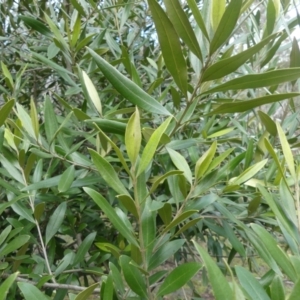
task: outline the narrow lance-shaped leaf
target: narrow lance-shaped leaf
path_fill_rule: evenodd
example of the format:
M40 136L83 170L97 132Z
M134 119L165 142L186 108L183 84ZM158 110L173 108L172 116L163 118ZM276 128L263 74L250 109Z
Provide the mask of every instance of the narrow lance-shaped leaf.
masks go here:
M35 134L35 137L38 138L39 134L39 124L37 112L35 104L35 103L32 98L30 104L31 107L30 114L32 126Z
M8 293L9 289L14 282L17 277L19 273L17 272L12 274L7 278L6 278L4 282L1 283L0 288L0 300L4 300L8 299L6 297Z
M89 52L95 60L96 63L104 75L110 82L119 93L131 102L141 108L149 112L155 113L159 114L170 115L169 111L164 108L161 104L144 91L137 85L123 75L115 68L107 62L91 49L87 48Z
M129 195L129 194L127 190L124 186L111 164L104 158L100 156L97 152L89 148L89 152L92 158L93 162L97 169L100 174L109 186L114 189L117 193Z
M75 174L75 169L73 165L72 165L66 169L62 175L59 181L58 186L58 191L62 193L67 191L71 186L74 180Z
M281 101L287 99L295 97L300 95L299 93L287 93L285 94L280 94L264 96L262 97L244 101L235 99L235 102L230 103L230 106L227 102L227 104L223 104L218 107L206 115L208 115L208 116L216 114L228 113L243 112L254 108L265 104L273 103Z
M39 21L35 18L34 18L27 16L22 15L18 17L28 26L40 33L48 37L52 37L52 34L48 27L43 23Z
M217 29L221 19L225 11L226 0L211 0L210 6L211 5L210 9L211 13L211 24L214 31Z
M63 222L65 215L65 211L66 213L67 206L66 202L62 202L55 210L50 218L46 228L45 241L46 246L48 243L55 234L56 234L60 227Z
M278 36L278 32L268 37L259 43L252 47L238 54L228 58L220 60L205 70L202 80L203 82L218 79L223 77L235 71L236 70L255 54L260 51L263 47L270 43L270 41Z
M155 131L151 136L143 151L141 159L139 165L137 173L137 176L141 174L147 167L152 159L154 155L158 145L161 138L161 137L167 128L172 118L173 117L170 117L164 121Z
M192 184L192 173L188 164L184 157L181 154L170 148L167 148L167 150L173 163L178 169L179 170L183 171L183 174L190 184Z
M247 299L256 300L270 300L269 296L268 295L256 278L247 270L239 266L236 266L235 268L237 276L239 280L241 285L246 292L246 296L250 297Z
M283 130L278 122L276 122L277 130L282 148L285 160L287 164L289 170L292 176L296 179L295 163L294 162L293 154L290 147L286 137Z
M286 82L292 81L298 79L300 76L300 68L291 68L289 69L280 69L259 74L252 74L243 76L229 81L216 87L204 92L203 94L207 94L212 93L223 91L243 89L251 89L270 86L277 85Z
M176 31L179 36L186 44L189 48L190 51L193 52L202 62L202 56L200 48L196 37L193 29L186 15L181 6L180 2L177 0L164 0L165 5L167 10L167 13Z
M10 100L2 106L0 110L0 128L3 125L6 119L9 115L14 105L14 100Z
M132 164L135 165L139 152L140 148L142 135L141 136L140 117L139 112L137 108L136 109L136 110L130 118L127 125L125 135L125 142L127 153Z
M131 259L127 256L121 256L120 259L120 264L126 281L131 289L138 295L146 299L148 298L145 280L143 278L139 269L131 264L130 263Z
M161 296L169 294L176 291L186 284L200 269L201 268L201 264L196 262L191 262L183 264L177 267L165 278L156 295Z
M272 118L263 112L262 111L258 111L258 114L260 118L262 123L263 123L266 128L267 131L274 136L278 135L277 134L277 130L275 122L271 119Z
M124 225L123 221L121 221L119 217L115 211L104 197L100 194L94 190L86 187L85 186L84 190L95 202L101 209L108 218L117 231L118 230L121 234L125 238L131 243L138 247L139 247L139 245L136 240L132 232L125 226Z
M167 68L171 74L180 90L186 95L187 91L187 68L185 59L182 52L180 42L177 34L172 24L163 10L156 0L148 0L149 8L150 8L157 33L159 42L164 60Z
M48 300L50 299L35 286L29 283L25 282L18 282L18 286L20 289L25 299L26 300Z
M100 98L96 89L93 83L90 78L85 71L82 71L83 89L86 96L89 97L89 98L94 105L100 115L102 115L102 107Z
M221 46L226 42L236 25L240 14L240 11L242 7L243 0L231 0L226 9L221 19L210 45L210 55L211 55Z
M209 38L205 24L201 14L197 6L197 5L196 1L192 0L187 0L187 2L190 8L197 23L197 24L208 41L209 39Z
M234 299L233 294L233 292L227 280L219 268L208 253L198 244L194 241L192 241L196 249L200 255L202 259L207 270L209 280L213 290L214 295L216 300L230 300Z

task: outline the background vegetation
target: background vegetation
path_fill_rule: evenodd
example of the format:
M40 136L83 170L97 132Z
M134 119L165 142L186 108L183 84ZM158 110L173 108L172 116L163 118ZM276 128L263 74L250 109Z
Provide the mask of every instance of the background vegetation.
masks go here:
M279 0L187 0L141 1L109 0L21 1L1 0L0 5L0 51L1 57L0 94L0 200L0 299L130 299L208 299L212 297L218 300L298 299L300 292L300 264L299 111L300 52L297 38L300 24L299 5L297 1Z

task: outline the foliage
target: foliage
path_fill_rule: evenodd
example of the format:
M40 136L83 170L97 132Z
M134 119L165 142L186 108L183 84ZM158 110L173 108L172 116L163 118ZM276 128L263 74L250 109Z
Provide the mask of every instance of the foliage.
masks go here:
M298 9L293 1L216 0L112 1L72 0L60 2L23 0L16 3L9 1L0 4L1 71L0 147L1 225L0 244L1 272L0 299L86 299L94 294L103 299L161 299L180 290L186 299L200 299L203 286L209 282L216 299L297 299L299 292L300 237L299 138L297 103L299 99L300 53L298 42L291 34L300 25L299 16L289 18L290 11ZM288 290L286 280L293 284Z

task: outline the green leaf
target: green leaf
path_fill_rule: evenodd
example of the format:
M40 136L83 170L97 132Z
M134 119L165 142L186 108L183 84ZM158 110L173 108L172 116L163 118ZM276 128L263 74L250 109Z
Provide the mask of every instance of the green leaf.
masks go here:
M231 185L239 185L250 179L264 167L268 160L269 159L265 159L265 160L259 162L253 165L248 168L241 174L237 177L230 180L229 183Z
M58 185L58 189L60 193L64 193L64 192L68 191L72 184L74 180L75 174L75 167L72 165L66 169L62 175L59 181Z
M169 294L176 291L186 284L200 269L202 264L194 262L189 262L191 263L186 263L177 267L165 278L156 295L161 296Z
M164 121L154 132L151 136L143 151L139 164L138 168L137 175L138 176L147 168L152 159L154 155L161 138L163 134L166 130L172 118L173 117L170 117Z
M274 300L285 300L285 292L283 283L281 277L280 278L277 274L274 278L270 287L271 295L271 299Z
M97 118L99 119L90 119L85 121L85 122L90 123L95 123L103 132L108 133L112 133L117 134L124 135L126 130L126 124L123 123L118 121L101 119ZM75 109L74 112L75 114Z
M186 44L191 52L193 52L202 62L202 56L200 48L196 37L193 29L189 21L178 0L164 0L164 3L166 7L167 13L178 35Z
M262 227L256 224L251 224L251 226L254 231L259 237L262 244L264 244L264 245L276 262L281 268L288 277L294 282L297 280L297 274L294 267L291 262L289 258L283 250L279 246L277 241L273 238L269 232Z
M2 245L11 231L12 230L12 226L10 224L8 227L7 225L5 229L2 229L2 231L0 235L0 246Z
M237 21L239 17L242 6L243 0L231 0L222 16L212 40L211 39L210 48L210 55L211 55L221 46L225 43L230 36L237 23ZM219 9L216 5L213 11L217 11ZM214 0L214 2L218 2L221 0Z
M294 161L293 154L290 147L286 137L283 130L278 122L276 122L277 130L281 145L285 160L287 164L289 170L293 178L296 180L296 176L295 165Z
M246 296L248 296L250 300L270 300L269 296L260 284L250 272L242 267L238 266L235 266L236 273L241 285L246 292Z
M180 223L184 221L184 220L188 218L197 212L199 211L195 210L189 210L182 213L174 219L173 219L171 223L167 225L163 231L164 234L176 226Z
M266 128L266 129L271 135L276 136L277 134L277 130L275 122L271 119L268 115L261 111L258 111L258 114L262 123L263 123Z
M215 155L215 154L217 147L217 143L218 142L214 141L210 148L203 154L201 158L199 158L196 164L195 169L195 178L198 180L205 174L209 167Z
M197 6L197 5L196 1L192 0L187 0L187 2L197 23L197 24L208 41L209 39L209 38L205 24L201 14Z
M84 260L87 253L89 251L92 244L93 243L96 236L96 232L92 232L85 238L79 246L75 257L73 262L73 266L75 266L79 263L80 263Z
M89 148L89 152L92 158L94 164L100 174L108 185L116 191L117 193L122 194L129 195L129 193L122 183L114 169L110 163L108 162L95 151Z
M91 294L92 296L93 291L98 287L99 287L99 283L95 283L91 285L83 291L78 294L74 300L86 300Z
M246 253L245 249L242 244L236 236L234 232L232 227L227 222L223 220L222 222L223 226L224 229L227 237L234 249L243 257L247 256L246 255Z
M300 279L298 279L298 280L294 286L292 291L289 297L288 296L288 300L297 300L299 299L300 289Z
M44 115L45 120L44 123L46 135L47 139L49 143L54 140L53 139L53 138L58 128L58 124L54 110L53 106L49 97L50 96L46 96L45 100Z
M8 293L9 289L14 282L17 277L19 273L20 272L17 272L10 275L10 276L6 278L4 282L1 283L0 288L0 300L6 300L6 297Z
M33 29L38 32L48 37L52 37L52 34L48 27L43 23L39 21L35 18L34 18L27 16L22 15L18 17L25 23L25 24Z
M36 287L33 285L29 283L23 282L18 282L18 286L23 294L25 300L49 300L49 298Z
M117 230L131 243L138 247L139 247L139 245L131 231L126 227L124 227L124 223L121 221L119 217L115 211L103 196L95 191L95 190L85 187L84 190L95 202L103 211L110 221L115 228Z
M183 245L186 241L182 239L177 239L164 244L153 254L150 260L148 268L148 271L150 271L161 265L167 260L173 256Z
M119 201L123 204L125 208L137 218L138 218L138 215L137 208L136 208L134 200L129 196L127 195L118 195L117 197Z
M6 255L11 253L23 246L26 242L27 243L30 238L30 236L28 235L23 235L19 236L14 239L1 249L0 256L1 258Z
M56 234L64 220L65 216L65 211L66 213L67 206L66 202L62 202L55 210L50 218L46 228L45 239L45 244L47 245L48 243L55 234Z
M180 154L174 150L170 148L167 148L167 150L169 154L172 161L178 170L183 171L183 174L190 184L192 184L192 179L193 181L192 174L192 173L188 164L184 157Z
M156 239L155 240L156 234L156 215L155 213L151 211L149 201L147 201L145 206L141 217L142 233L143 243L144 247L146 254L145 252L147 262L148 262L151 256L152 252Z
M89 98L94 105L99 114L102 115L102 107L100 98L96 89L93 83L90 78L85 71L82 71L83 89L84 92L87 97L89 97Z
M146 299L148 298L147 290L145 281L141 273L138 268L130 264L131 259L127 256L121 255L119 261L120 259L120 264L126 281L131 289L138 295Z
M275 39L278 35L278 32L266 38L259 43L252 47L238 54L228 58L222 59L209 67L204 71L202 79L203 82L218 79L223 77L234 72L255 54L261 50L265 46L269 44L271 40Z
M280 69L259 74L252 74L243 76L229 81L216 87L204 92L203 94L207 94L212 93L223 91L245 89L251 89L269 86L277 85L281 83L292 81L298 79L300 76L300 68L291 68L289 69Z
M300 94L298 93L287 93L285 94L269 95L250 100L243 101L241 100L237 100L237 99L233 102L229 104L223 104L218 107L206 115L208 116L216 114L231 113L239 112L243 112L265 104L278 102L287 99L299 96Z
M167 68L174 79L177 85L184 95L188 94L187 93L187 68L185 59L182 52L179 38L172 24L167 16L161 7L156 0L148 0L149 8L150 8L157 33L159 42L164 60Z
M151 194L156 190L159 185L163 183L165 179L169 177L169 176L178 175L182 174L183 172L179 170L172 170L168 172L163 175L162 175L157 178L155 178L155 181L154 181L152 186L149 192L149 194Z
M30 114L32 126L35 134L36 139L38 139L39 133L39 125L38 116L36 108L35 103L31 97L30 105L31 107Z
M3 125L6 119L9 115L14 105L15 100L10 100L2 106L0 110L0 128Z
M6 81L5 79L7 85L8 85L11 91L15 90L14 89L14 84L13 79L10 72L9 71L6 65L1 61L1 66L2 72L5 77Z
M215 31L217 29L221 19L225 11L226 0L212 0L210 4L211 6L211 21L212 29Z
M207 271L209 280L213 290L214 295L216 300L230 300L234 299L232 290L224 275L210 256L204 249L193 240L192 241L196 249L200 255L203 261Z
M128 156L133 166L135 165L140 149L142 136L141 133L140 121L140 117L138 109L136 107L136 110L130 118L127 125L125 135L125 143Z
M104 75L110 82L118 92L132 103L140 107L146 111L154 113L166 115L170 115L169 111L137 85L123 75L115 68L107 62L91 49L87 48L89 52L95 60L96 63Z

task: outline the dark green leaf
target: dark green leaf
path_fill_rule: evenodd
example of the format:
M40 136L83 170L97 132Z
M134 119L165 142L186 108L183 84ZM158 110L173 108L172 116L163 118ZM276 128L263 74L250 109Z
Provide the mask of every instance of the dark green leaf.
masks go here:
M48 37L52 37L52 34L48 27L43 23L39 21L35 18L34 18L27 16L22 15L18 17L28 26L42 34Z

